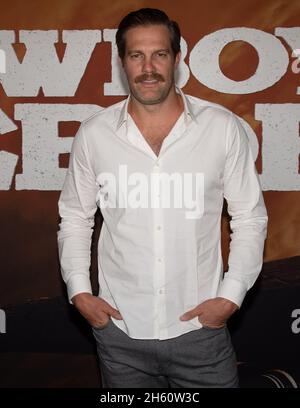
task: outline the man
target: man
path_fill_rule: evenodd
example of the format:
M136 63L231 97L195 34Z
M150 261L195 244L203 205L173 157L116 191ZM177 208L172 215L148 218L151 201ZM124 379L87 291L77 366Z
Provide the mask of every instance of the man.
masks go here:
M63 280L67 283L69 299L92 326L98 349L103 387L238 387L236 361L226 323L229 318L240 306L247 291L254 283L260 271L266 230L267 216L257 174L245 132L235 115L219 105L186 95L174 85L174 73L180 61L180 31L177 23L170 21L164 12L154 9L141 9L126 16L120 23L116 37L119 55L130 89L130 95L126 100L105 109L82 123L73 143L69 168L59 203L61 222L58 238ZM93 297L89 276L91 236L97 204L101 210L104 220L98 245L99 295ZM227 201L232 230L228 271L223 275L220 235L220 222L224 197Z

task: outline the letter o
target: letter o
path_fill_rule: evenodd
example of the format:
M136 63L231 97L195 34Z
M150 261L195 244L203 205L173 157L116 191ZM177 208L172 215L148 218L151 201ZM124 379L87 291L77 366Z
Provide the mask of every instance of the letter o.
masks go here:
M279 39L272 35L256 29L240 27L235 28L226 28L207 35L198 42L190 53L189 65L192 73L200 82L210 88L220 92L232 94L248 94L260 91L272 86L286 73L289 62L289 55ZM231 42L239 40L247 42L254 47L258 54L259 58L258 66L256 71L250 78L240 81L235 81L230 79L223 74L219 65L219 56L223 48Z

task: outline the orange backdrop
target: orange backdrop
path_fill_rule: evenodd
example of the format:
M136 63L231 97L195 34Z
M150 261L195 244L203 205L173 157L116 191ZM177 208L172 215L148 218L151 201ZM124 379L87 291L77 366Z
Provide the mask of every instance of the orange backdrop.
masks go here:
M272 34L276 27L298 27L300 20L300 2L296 0L245 0L238 2L234 0L158 0L145 1L139 0L26 0L14 0L10 2L1 0L0 30L53 30L92 30L115 29L122 17L130 11L142 7L156 7L162 9L181 25L182 34L188 45L187 61L191 50L203 36L224 28L241 27L254 28ZM63 286L60 277L56 245L56 234L58 221L57 204L60 191L16 190L14 179L9 190L0 192L1 226L1 269L0 306L23 301L30 298L61 296ZM15 103L54 103L91 104L107 106L120 100L125 96L104 96L103 84L111 80L111 44L103 42L96 45L74 97L45 97L41 91L37 97L8 97L0 85L0 108L17 126L17 130L0 135L0 150L19 155L14 175L22 173L22 123L14 118ZM255 103L290 103L297 104L300 96L296 94L300 74L295 74L291 68L293 60L289 46L283 41L290 57L290 64L285 75L274 85L262 91L244 95L228 94L215 91L202 84L191 74L183 90L187 93L224 105L246 120L255 131L260 145L262 141L262 124L254 118ZM265 252L265 262L300 255L300 191L265 191L264 196L270 220ZM258 62L257 53L248 43L238 41L226 46L220 56L220 66L224 74L236 82L254 75ZM59 125L60 136L74 135L78 127L78 122L64 122ZM225 264L227 258L228 224L223 222L223 243ZM21 62L26 51L23 44L16 44L14 49ZM62 43L56 46L59 58L63 57L64 47ZM256 162L258 171L262 171L262 158L260 153ZM66 166L67 157L61 156L61 167Z

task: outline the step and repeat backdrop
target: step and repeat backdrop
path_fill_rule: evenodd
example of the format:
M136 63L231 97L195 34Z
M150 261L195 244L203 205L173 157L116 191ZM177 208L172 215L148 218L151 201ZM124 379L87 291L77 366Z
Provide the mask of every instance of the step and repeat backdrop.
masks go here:
M1 337L9 334L9 323L4 309L32 301L65 297L65 289L60 277L56 240L59 219L57 203L66 172L72 142L80 122L101 109L125 98L128 91L117 56L115 34L119 22L128 12L143 7L161 8L181 26L182 59L176 77L177 84L185 93L224 105L238 115L246 130L255 157L269 217L269 225L264 260L266 277L279 291L272 299L272 290L268 285L268 311L274 298L277 308L282 299L291 299L288 289L299 285L300 227L300 40L300 2L296 0L200 0L147 1L129 0L26 0L0 0L0 164L1 274L0 295ZM300 337L300 304L295 300L282 316L282 331L287 330L294 341ZM222 229L224 265L227 266L229 235L228 218L224 210ZM254 297L247 306L256 316L260 309ZM95 253L92 262L93 287L97 290ZM275 284L285 281L284 290ZM102 224L98 215L97 228Z

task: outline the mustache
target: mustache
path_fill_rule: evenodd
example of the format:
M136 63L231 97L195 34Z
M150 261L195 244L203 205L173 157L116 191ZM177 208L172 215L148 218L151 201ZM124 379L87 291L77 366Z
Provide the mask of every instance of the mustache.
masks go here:
M165 82L165 80L163 76L157 73L153 73L151 74L143 74L135 78L135 83L144 82L142 81L149 80L155 80L163 82Z

